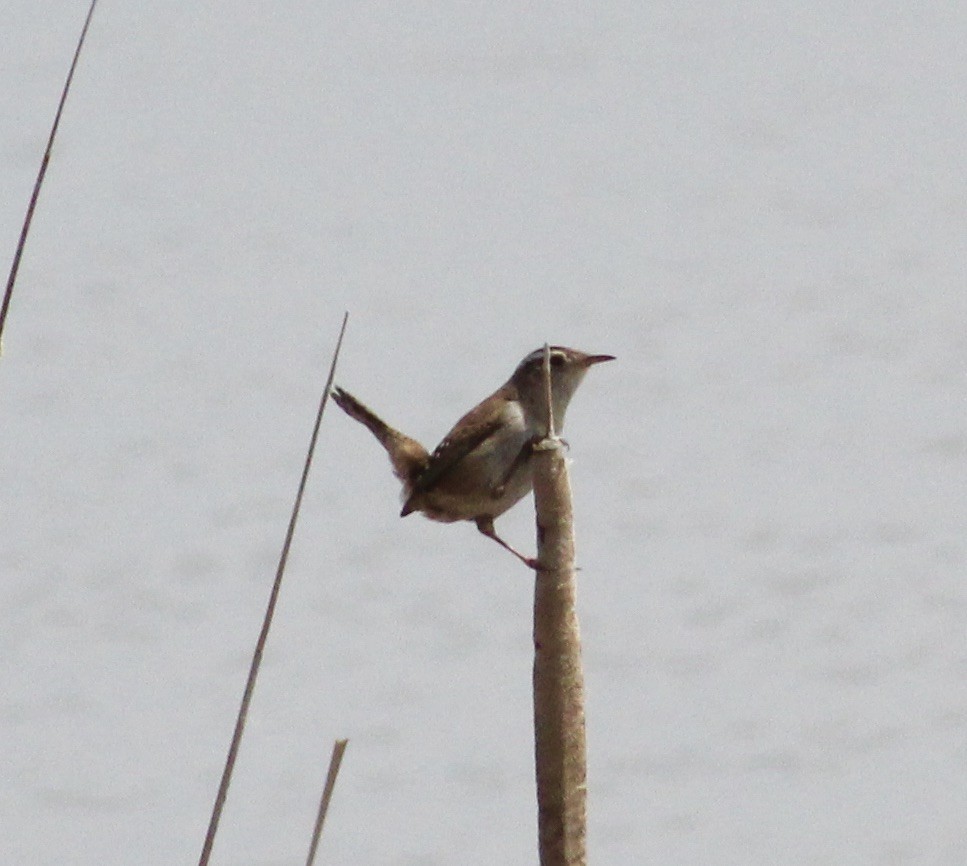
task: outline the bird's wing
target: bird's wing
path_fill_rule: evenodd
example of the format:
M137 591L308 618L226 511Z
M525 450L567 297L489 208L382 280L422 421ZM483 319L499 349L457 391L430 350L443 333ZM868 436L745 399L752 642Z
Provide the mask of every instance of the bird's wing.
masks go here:
M404 516L413 510L410 506L414 499L437 484L458 465L460 461L496 433L503 423L500 413L485 421L479 421L474 416L476 408L462 418L454 428L473 431L455 438L452 431L443 439L430 456L426 469L419 475L405 504L402 512Z

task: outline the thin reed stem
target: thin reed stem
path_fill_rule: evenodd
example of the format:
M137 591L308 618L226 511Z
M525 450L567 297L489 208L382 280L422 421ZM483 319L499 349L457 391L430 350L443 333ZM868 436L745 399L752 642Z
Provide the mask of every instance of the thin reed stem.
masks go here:
M318 845L337 777L345 750L348 743L348 739L341 739L334 743L328 770L306 862L306 866L313 866Z
M62 91L61 96L29 202L7 281L2 303L0 303L0 354L2 354L2 337L23 252L35 209L51 156L54 141L82 48L86 38L97 0L92 0L89 8L76 46L72 61Z
M303 469L277 567L276 574L250 667L229 750L224 767L199 862L199 866L208 864L227 794L264 650L274 613L312 461L324 412L333 382L339 354L348 320L348 311L344 316L332 359L328 376L317 413Z

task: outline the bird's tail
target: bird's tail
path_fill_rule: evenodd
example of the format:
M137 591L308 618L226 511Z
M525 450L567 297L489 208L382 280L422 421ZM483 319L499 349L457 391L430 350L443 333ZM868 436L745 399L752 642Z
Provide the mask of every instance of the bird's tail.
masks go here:
M340 387L335 387L332 391L333 401L350 416L367 427L387 451L396 476L404 485L404 497L408 494L417 477L425 470L429 459L428 451L420 443L388 425L351 394Z

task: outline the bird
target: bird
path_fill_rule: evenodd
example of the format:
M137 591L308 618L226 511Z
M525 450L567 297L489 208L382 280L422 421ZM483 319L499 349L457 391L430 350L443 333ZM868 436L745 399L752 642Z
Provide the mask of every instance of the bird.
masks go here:
M493 522L533 490L532 463L533 446L548 434L547 399L543 369L545 348L539 348L522 359L507 382L462 416L431 454L419 442L387 424L348 391L336 385L331 392L335 403L353 419L367 427L387 452L395 475L402 485L402 518L417 511L438 522L473 521L481 534L497 542L526 565L537 569L537 561L520 553L497 534ZM568 404L591 366L615 359L611 354L590 354L562 346L551 346L549 355L554 432L561 432Z

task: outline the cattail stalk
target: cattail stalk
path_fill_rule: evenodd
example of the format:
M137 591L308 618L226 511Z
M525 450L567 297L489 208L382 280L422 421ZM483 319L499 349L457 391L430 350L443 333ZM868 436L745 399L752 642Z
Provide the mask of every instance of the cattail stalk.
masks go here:
M536 446L533 464L539 569L536 574L534 612L534 671L535 746L540 866L584 866L586 862L586 749L583 672L581 662L579 626L576 611L576 582L572 502L564 444L553 433L553 413L549 411L549 436ZM550 403L549 352L545 346L545 373Z

